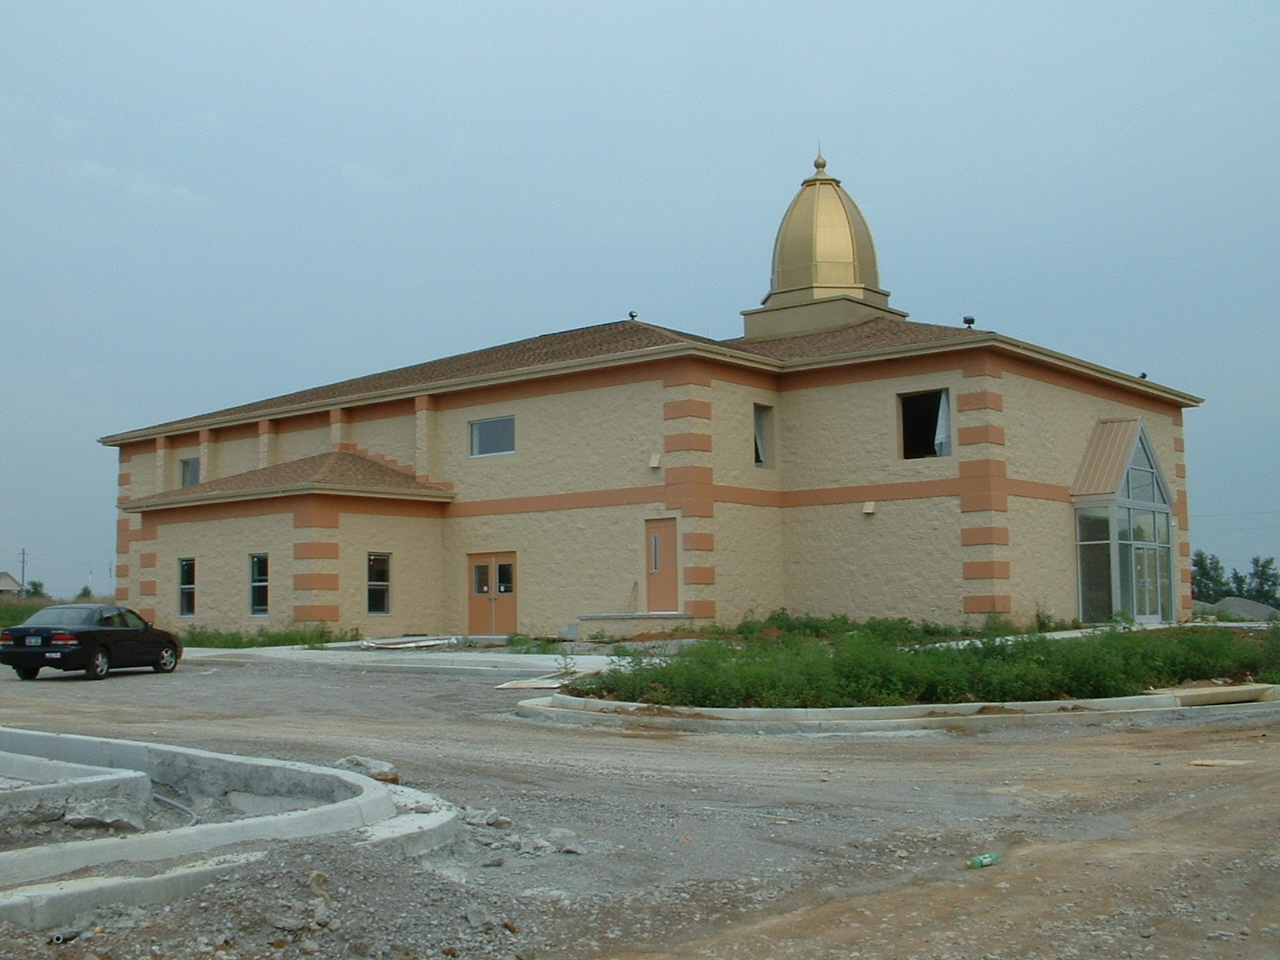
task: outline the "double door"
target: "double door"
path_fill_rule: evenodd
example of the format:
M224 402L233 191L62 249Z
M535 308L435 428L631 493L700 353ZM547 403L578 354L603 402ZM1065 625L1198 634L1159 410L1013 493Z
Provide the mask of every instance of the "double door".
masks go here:
M469 589L468 610L468 632L473 635L503 636L515 633L517 629L516 558L515 552L468 554Z

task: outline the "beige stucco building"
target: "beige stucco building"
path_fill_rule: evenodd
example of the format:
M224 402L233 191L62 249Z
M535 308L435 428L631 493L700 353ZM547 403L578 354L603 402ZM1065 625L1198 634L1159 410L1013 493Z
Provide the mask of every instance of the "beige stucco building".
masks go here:
M106 437L120 452L118 599L171 627L248 628L319 622L380 637L408 634L628 634L762 616L782 606L799 613L905 617L953 624L998 614L1025 623L1040 615L1094 622L1124 611L1138 620L1176 620L1189 614L1191 601L1182 411L1201 402L1194 396L993 332L909 321L880 286L871 235L857 207L819 158L782 220L775 246L770 290L761 307L744 312L744 337L719 342L631 319L537 337Z

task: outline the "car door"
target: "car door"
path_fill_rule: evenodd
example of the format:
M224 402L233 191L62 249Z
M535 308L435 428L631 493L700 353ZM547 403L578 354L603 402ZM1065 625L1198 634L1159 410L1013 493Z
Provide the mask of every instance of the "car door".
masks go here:
M124 610L118 607L104 607L97 615L92 639L98 644L106 647L109 653L111 667L123 667L137 664L138 633L128 628Z
M121 633L124 638L121 642L128 646L129 665L149 665L156 660L158 643L156 635L140 615L124 607L121 611L120 616L123 626Z

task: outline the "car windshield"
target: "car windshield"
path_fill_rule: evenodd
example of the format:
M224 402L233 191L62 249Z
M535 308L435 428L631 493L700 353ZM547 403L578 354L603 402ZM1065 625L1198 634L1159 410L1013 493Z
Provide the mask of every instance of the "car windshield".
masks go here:
M51 626L68 627L89 625L93 622L94 608L68 607L51 606L41 609L30 616L22 625L27 626Z

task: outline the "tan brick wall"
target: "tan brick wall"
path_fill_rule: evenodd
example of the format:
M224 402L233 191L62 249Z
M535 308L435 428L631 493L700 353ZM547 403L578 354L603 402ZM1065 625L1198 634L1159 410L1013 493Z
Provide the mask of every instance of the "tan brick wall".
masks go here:
M1014 606L1009 615L1017 624L1031 624L1039 611L1055 619L1070 621L1078 616L1078 600L1074 530L1074 510L1070 504L1060 504L1015 497L1010 499L1008 518L1016 539L1008 553L1012 558L1008 588L1014 598Z
M659 381L646 382L434 412L437 449L431 468L432 476L454 483L459 499L479 500L647 486L660 482L659 473L648 466L652 455L661 452L668 422L663 420L664 391ZM508 415L515 416L516 444L515 453L472 458L469 454L469 422Z
M329 428L327 426L304 430L283 430L276 435L275 440L276 462L286 462L328 452L331 448Z
M350 441L359 449L388 458L405 467L413 468L415 464L415 421L412 412L404 415L349 424L348 434Z
M291 513L273 516L223 519L216 522L216 537L201 523L162 524L156 540L138 542L149 552L157 554L156 568L151 572L157 584L155 606L158 622L166 628L180 630L189 624L214 629L279 629L293 624L293 574L299 570L291 552L295 535ZM269 615L249 616L249 554L266 552L269 557ZM178 559L184 557L196 557L196 616L178 618Z
M783 392L779 423L785 486L790 489L931 480L955 475L957 456L902 460L899 430L898 395L947 388L954 394L968 387L957 373L939 373Z
M206 480L230 476L259 468L259 442L257 436L218 441L213 457L213 473L202 472L202 480Z
M516 552L518 631L538 635L554 635L567 629L580 614L610 614L636 612L645 608L646 548L644 520L671 515L657 504L646 507L625 506L556 511L548 513L462 518L448 521L441 554L447 559L440 576L445 585L441 614L446 632L467 632L468 554ZM687 563L706 564L707 553L698 551L691 560L685 550L681 550L681 567ZM690 588L680 585L682 601ZM677 521L678 535L683 521Z
M715 479L718 484L772 490L782 489L784 474L781 438L790 428L782 413L784 397L773 391L717 381L714 392L713 413L710 423L713 453L711 463L715 470ZM764 466L756 466L754 451L754 410L756 405L772 407L772 459Z
M797 508L787 511L785 579L788 609L798 613L819 615L844 614L860 619L870 616L902 616L950 624L964 619L962 597L967 588L961 576L964 557L957 532L964 521L954 497L878 502L875 514L866 515L845 505Z
M782 561L783 527L783 511L776 508L764 508L735 504L718 504L715 519L715 550L709 555L697 551L686 555L690 562L697 564L714 563L717 572L714 594L717 603L716 618L720 623L733 624L747 617L762 617L789 604Z
M382 638L412 634L454 633L442 619L441 610L448 575L440 557L440 529L438 520L403 518L385 518L365 515L343 514L339 530L316 531L317 537L326 536L341 543L338 559L315 559L298 562L300 568L337 573L338 590L300 595L299 603L332 603L340 606L343 615L338 625L343 629L356 628L365 636ZM385 615L367 613L367 560L369 552L391 554L390 613Z

